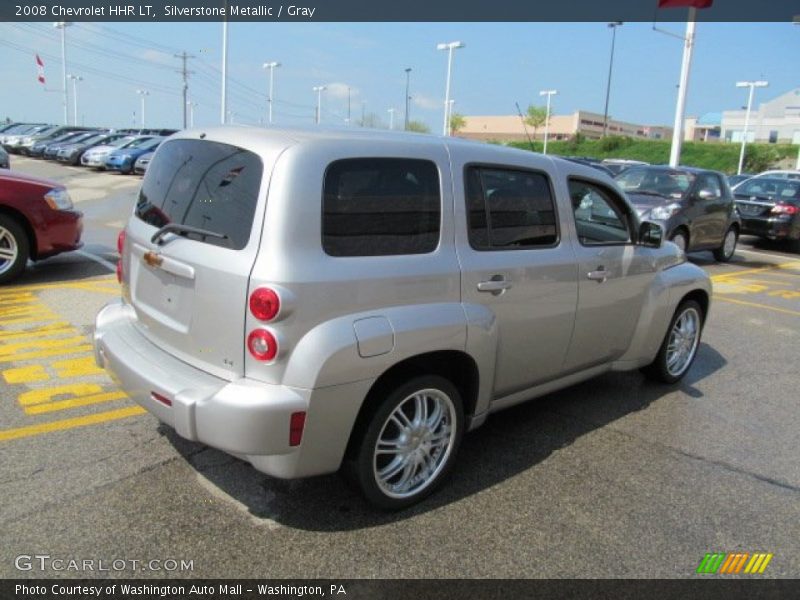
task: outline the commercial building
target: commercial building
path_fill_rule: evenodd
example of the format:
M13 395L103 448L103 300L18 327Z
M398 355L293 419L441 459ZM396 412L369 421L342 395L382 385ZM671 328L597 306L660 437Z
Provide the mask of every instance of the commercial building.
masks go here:
M800 144L800 88L795 88L771 100L763 102L752 108L748 128L748 142L773 143L785 143ZM723 140L730 142L741 142L743 134L746 110L730 110L722 112L721 125L721 136ZM756 90L756 94L763 93L763 90ZM746 102L746 96L742 100Z
M527 139L527 135L538 140L544 138L544 125L540 126L535 129L529 125L524 125L520 115L503 115L501 116L465 116L465 126L458 131L457 136L473 139L500 141L522 141ZM551 140L568 140L579 134L590 139L597 139L603 136L603 115L586 111L578 111L569 115L551 115L547 137ZM610 119L608 121L607 134L625 136L642 139L671 139L672 127L642 125Z

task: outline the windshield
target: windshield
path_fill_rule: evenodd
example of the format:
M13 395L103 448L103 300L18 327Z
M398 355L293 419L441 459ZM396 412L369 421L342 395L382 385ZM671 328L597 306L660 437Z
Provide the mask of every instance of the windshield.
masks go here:
M152 139L152 135L148 137L139 137L129 141L125 144L121 145L120 148L137 148L143 146L147 142Z
M633 167L618 175L615 179L619 186L627 192L638 193L652 193L667 197L680 198L688 191L694 180L695 176L689 172L659 168L655 169Z
M767 179L759 178L745 182L736 190L736 194L748 196L762 196L788 200L796 200L800 199L800 181L787 179Z

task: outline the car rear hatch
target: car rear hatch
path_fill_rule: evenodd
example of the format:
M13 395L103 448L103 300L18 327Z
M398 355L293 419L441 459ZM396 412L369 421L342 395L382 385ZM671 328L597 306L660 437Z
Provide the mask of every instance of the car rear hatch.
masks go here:
M255 152L221 142L185 138L166 141L155 154L144 178L134 213L127 226L123 258L123 294L136 310L138 330L155 344L187 363L222 378L233 380L244 374L244 332L249 276L258 251L265 207L269 168Z

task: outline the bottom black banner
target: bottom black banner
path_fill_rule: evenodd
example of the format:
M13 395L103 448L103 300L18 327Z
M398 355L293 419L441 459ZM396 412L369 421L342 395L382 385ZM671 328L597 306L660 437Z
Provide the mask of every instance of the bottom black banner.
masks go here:
M174 580L0 580L0 598L20 600L79 600L90 599L113 600L167 599L174 600L209 598L228 598L234 600L251 600L268 598L272 600L294 600L300 598L354 600L429 600L553 599L620 600L624 599L673 600L699 599L722 600L752 599L768 600L800 597L800 580L698 579L687 580L464 580Z

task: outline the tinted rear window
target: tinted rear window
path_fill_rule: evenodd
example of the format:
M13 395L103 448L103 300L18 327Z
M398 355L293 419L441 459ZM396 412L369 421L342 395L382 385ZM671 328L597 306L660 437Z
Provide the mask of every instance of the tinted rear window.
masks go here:
M262 176L263 167L260 158L251 152L231 145L199 140L174 140L163 143L150 164L139 195L135 215L158 229L172 222L226 235L227 239L209 237L202 239L194 234L187 236L207 243L240 250L246 246L249 239Z
M441 204L438 169L434 163L426 160L386 158L340 159L329 166L325 175L323 209L322 239L324 251L331 256L379 256L429 253L437 248L439 237Z

